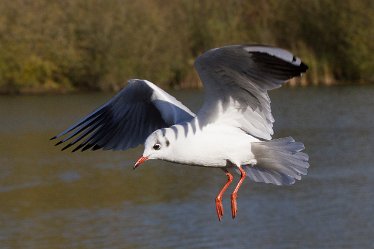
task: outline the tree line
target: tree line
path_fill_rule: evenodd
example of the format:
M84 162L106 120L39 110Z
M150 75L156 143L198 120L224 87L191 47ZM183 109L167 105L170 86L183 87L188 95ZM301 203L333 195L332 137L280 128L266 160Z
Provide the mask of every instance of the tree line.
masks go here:
M117 90L123 86L125 81L130 78L146 78L164 87L190 88L201 85L193 68L194 58L208 49L229 44L262 43L278 46L291 50L308 64L310 69L306 75L292 84L310 85L351 84L368 84L374 82L374 62L372 58L374 50L374 3L370 0L267 0L261 1L247 0L135 0L73 0L61 1L39 0L0 1L0 92L5 93L88 90Z

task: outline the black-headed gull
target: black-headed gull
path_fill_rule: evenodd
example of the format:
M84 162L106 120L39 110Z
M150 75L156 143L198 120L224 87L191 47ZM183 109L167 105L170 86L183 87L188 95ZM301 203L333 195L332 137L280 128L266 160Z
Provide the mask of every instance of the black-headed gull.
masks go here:
M177 163L223 169L228 178L227 182L216 197L216 209L219 221L223 217L222 195L234 179L228 169L233 168L242 176L231 195L232 218L236 217L237 209L236 199L238 190L246 176L252 181L270 183L278 185L289 185L300 179L302 175L306 175L309 166L308 155L302 152L304 145L289 137L272 140L274 119L271 113L270 100L267 91L279 87L286 81L305 72L308 67L288 51L278 48L261 45L234 45L212 49L197 57L195 67L203 83L205 91L204 104L196 115L180 102L148 80L133 79L128 81L128 85L106 103L78 122L52 139L67 135L55 145L68 142L62 150L77 145L72 151L92 149L123 150L145 143L144 154L135 162L134 169L147 160L158 159Z

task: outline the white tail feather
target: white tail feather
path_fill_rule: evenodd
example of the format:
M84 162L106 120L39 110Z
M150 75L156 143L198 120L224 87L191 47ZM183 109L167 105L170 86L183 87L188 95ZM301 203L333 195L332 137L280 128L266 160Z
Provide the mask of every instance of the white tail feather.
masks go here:
M301 151L305 148L303 144L295 141L291 136L286 138L276 139L275 140L252 143L252 151L257 161L257 165L246 165L242 167L246 172L248 177L252 180L258 182L272 183L278 185L290 185L294 183L295 179L300 180L302 175L306 175L309 164L308 162L309 158L307 154L302 152Z

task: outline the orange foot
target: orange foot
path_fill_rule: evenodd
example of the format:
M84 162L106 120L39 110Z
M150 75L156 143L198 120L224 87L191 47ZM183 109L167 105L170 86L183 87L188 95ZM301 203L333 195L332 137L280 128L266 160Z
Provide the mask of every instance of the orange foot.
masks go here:
M221 220L223 216L223 207L221 198L219 198L218 195L215 201L216 203L216 210L219 221L221 221Z
M224 193L228 187L232 182L233 180L233 176L229 173L227 169L223 169L227 177L227 181L225 185L223 186L221 190L217 196L215 200L216 206L216 210L219 221L221 221L221 220L223 216L223 212L222 197Z
M237 203L236 199L237 197L237 193L232 193L231 196L231 204L232 218L234 219L236 217L237 213Z

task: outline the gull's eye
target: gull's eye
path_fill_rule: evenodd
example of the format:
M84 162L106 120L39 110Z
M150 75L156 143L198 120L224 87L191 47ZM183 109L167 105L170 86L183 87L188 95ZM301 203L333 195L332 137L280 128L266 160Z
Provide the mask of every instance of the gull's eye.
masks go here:
M162 146L158 143L156 143L153 147L154 150L159 150L161 147Z

